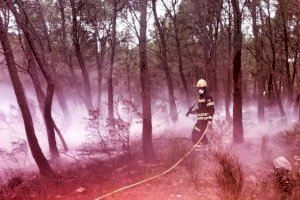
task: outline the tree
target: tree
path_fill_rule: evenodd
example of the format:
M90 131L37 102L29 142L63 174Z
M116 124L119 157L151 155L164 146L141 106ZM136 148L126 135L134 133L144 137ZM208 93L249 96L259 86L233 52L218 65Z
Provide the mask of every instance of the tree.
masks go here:
M242 40L242 32L241 27L242 21L242 17L239 5L239 1L237 0L231 0L232 7L233 9L234 25L233 48L233 141L236 143L240 143L244 142L243 124L242 105L242 79L241 62Z
M102 88L103 70L103 63L105 55L107 50L106 48L107 40L107 36L106 36L99 38L100 37L96 27L95 28L95 48L96 56L97 74L97 84L98 84L97 88L98 92L97 97L97 104L100 111L101 109L101 104ZM99 50L98 43L100 43L100 53Z
M156 9L156 1L158 0L152 0L152 7L155 23L156 27L158 31L159 41L160 47L159 45L160 54L164 72L166 77L168 92L169 101L170 111L170 116L173 121L175 121L178 119L176 103L175 102L174 90L173 86L172 79L170 71L168 64L167 52L167 48L165 34L161 23L159 20Z
M185 103L188 105L190 102L190 97L188 88L187 81L184 74L183 67L183 61L182 48L181 39L179 31L179 27L178 18L176 11L176 5L178 4L179 0L172 0L171 5L172 3L172 11L167 7L166 3L162 0L164 6L171 21L174 28L174 33L172 34L175 40L176 44L176 48L178 60L178 68L180 76L181 81L183 86L183 92L185 95Z
M113 68L115 53L116 41L117 39L116 27L118 3L117 0L113 0L112 22L111 37L111 47L109 64L108 75L108 119L113 119L114 117L114 113L113 98L114 100L113 93L113 77L112 79L113 73Z
M143 153L145 162L150 162L155 159L152 142L152 119L151 104L150 81L148 68L147 55L147 0L140 0L140 21L139 19L140 27L139 46L140 68L140 79L141 83L142 101L142 107L143 129L142 133Z
M93 109L92 99L90 82L88 73L83 55L81 50L80 41L80 24L77 19L78 13L79 13L82 2L80 0L80 5L76 6L76 4L75 0L70 0L72 13L72 38L73 44L78 61L82 74L84 86L85 98L85 104L88 110L89 109Z
M37 69L36 62L29 46L27 42L25 40L26 46L25 44L25 48L23 44L22 45L21 43L22 48L23 51L28 61L28 72L32 80L36 94L40 110L43 116L44 116L44 108L45 96L40 79L39 80ZM63 137L61 133L61 132L52 118L52 122L56 133L60 139L62 143L62 145L65 151L68 151L68 148L64 138ZM21 38L20 39L20 44L21 42L22 43ZM45 118L45 116L44 119L46 125L46 123Z
M31 152L36 163L42 176L53 177L54 173L51 168L40 147L38 141L36 137L32 119L30 111L27 102L24 90L18 74L16 64L14 58L13 52L7 35L7 31L3 23L1 16L0 17L0 39L4 53L4 54L8 68L9 73L13 86L17 100L19 106L21 111L25 128L27 138Z
M58 0L59 7L61 18L61 44L62 44L60 49L59 50L60 53L63 59L62 59L66 65L67 65L70 72L71 78L70 82L71 82L72 87L76 86L75 87L77 95L73 97L76 99L78 98L79 95L81 101L85 102L85 100L81 93L80 86L77 80L77 77L75 73L74 67L72 63L72 55L71 50L72 49L68 48L67 37L67 33L66 28L67 30L66 21L66 14L65 10L66 0Z
M251 5L249 5L250 13L251 11L252 21L252 29L254 40L254 45L256 65L257 73L256 71L257 77L258 88L257 109L257 115L260 122L264 122L265 121L264 108L264 99L263 94L264 90L263 69L263 58L261 52L261 43L259 35L259 28L257 24L257 9L260 3L260 0L252 0Z
M290 65L289 60L290 56L289 45L289 37L288 19L287 20L288 16L287 9L288 9L287 4L291 1L281 0L279 2L279 8L278 8L280 15L279 13L281 20L280 19L283 32L284 54L285 52L285 62L284 62L286 73L286 84L288 92L288 98L289 102L293 102L293 91L292 80L290 70Z
M197 39L196 43L198 44L201 49L202 57L203 55L202 61L204 65L204 73L201 78L205 78L208 82L209 86L209 90L214 94L214 101L217 106L218 104L219 93L218 74L217 72L218 68L218 49L220 41L220 35L221 13L223 4L222 0L211 1L207 0L201 1L191 0L192 10L190 11L194 14L189 17L191 23L191 29L195 32L195 36Z
M232 92L232 74L231 76L232 70L231 71L232 67L232 9L231 5L230 0L228 2L228 24L226 28L227 36L227 45L225 45L227 48L227 65L226 69L225 86L225 106L226 120L228 121L232 121L232 119L230 113L230 103Z
M111 46L109 62L108 73L108 119L110 119L110 120L114 118L114 105L113 82L113 70L115 54L115 50L117 42L117 29L116 31L117 24L116 26L117 20L117 15L125 6L127 2L126 0L113 0L112 11L112 17L111 21L112 25L111 30Z
M7 0L6 3L8 7L13 14L15 18L16 22L22 30L27 41L44 76L47 82L47 88L45 100L44 105L44 115L47 131L47 133L51 158L59 157L59 154L56 143L54 127L52 119L52 103L55 87L54 81L45 58L44 49L35 42L39 37L36 31L33 26L30 22L20 0L15 1L18 7L18 11L12 1L13 0Z
M66 101L64 93L60 85L57 81L55 68L53 65L55 59L53 49L47 27L45 18L43 12L44 14L43 9L41 5L39 0L35 0L37 5L37 10L39 18L41 21L42 26L42 30L46 39L46 42L48 47L48 51L50 55L51 59L51 63L50 63L55 83L56 89L55 87L55 92L58 99L59 104L62 110L66 117L69 117L69 109L67 104Z

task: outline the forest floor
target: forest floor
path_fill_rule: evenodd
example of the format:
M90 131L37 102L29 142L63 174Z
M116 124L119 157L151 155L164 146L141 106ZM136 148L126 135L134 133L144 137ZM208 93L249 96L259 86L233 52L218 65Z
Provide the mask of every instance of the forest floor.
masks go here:
M154 180L110 196L104 199L118 199L125 200L129 199L142 200L174 200L241 199L283 199L300 199L300 161L296 161L300 155L300 127L296 126L291 129L277 133L272 136L246 140L244 144L236 145L219 140L211 140L217 143L212 149L192 152L182 163L169 173ZM41 178L34 173L27 173L23 177L17 176L11 178L7 183L2 185L0 189L0 199L29 200L51 200L55 199L68 200L93 200L105 194L120 188L161 173L178 161L192 146L189 138L168 138L163 137L154 139L153 143L157 161L150 164L145 164L142 159L142 154L135 152L140 152L140 145L136 145L130 157L117 157L111 161L99 162L76 162L65 164L61 161L52 164L59 177L53 179ZM285 175L283 183L279 183L278 178L275 174L273 160L281 155L291 162L293 169ZM223 163L217 159L218 152L224 155L229 163L227 173Z

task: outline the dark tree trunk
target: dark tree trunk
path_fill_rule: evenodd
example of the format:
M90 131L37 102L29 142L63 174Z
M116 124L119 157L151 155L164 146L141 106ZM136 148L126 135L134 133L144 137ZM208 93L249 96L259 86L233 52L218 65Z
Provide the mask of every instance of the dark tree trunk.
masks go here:
M31 50L28 50L28 52L26 52L28 60L28 68L29 74L32 80L37 97L38 102L41 112L43 115L44 116L44 109L45 95L43 90L41 86L41 83L38 76L37 72L37 68L33 57L29 51ZM54 118L52 118L54 129L56 133L59 137L61 141L63 147L65 151L68 151L68 148L66 143L59 129L53 119ZM45 124L46 124L45 118L44 117ZM49 136L49 133L48 134Z
M51 158L55 158L59 156L59 153L56 144L54 128L51 115L52 101L55 87L53 79L49 70L48 64L45 62L45 58L44 54L43 49L36 44L35 40L38 36L35 30L29 21L24 21L27 19L24 12L23 8L19 6L18 8L20 11L19 13L11 0L6 1L8 7L13 14L15 18L16 22L21 28L32 51L34 55L47 82L47 89L46 96L44 104L44 112L45 124L47 129L49 146ZM21 5L21 1L17 1L18 5Z
M285 67L287 80L286 84L288 93L288 99L290 103L293 102L293 92L292 81L290 72L289 55L289 37L287 28L286 15L286 5L282 5L287 3L285 2L284 2L280 5L282 6L281 10L282 24L284 39L284 43L285 61Z
M75 0L70 0L72 12L72 36L73 44L78 61L82 74L84 86L85 98L85 103L88 109L93 109L92 99L91 92L91 88L90 84L89 75L86 67L84 58L81 50L79 38L79 27L77 19L77 15L78 11L75 4Z
M184 91L185 97L185 102L188 106L190 103L190 97L187 82L184 74L183 67L182 50L179 36L178 35L178 31L179 31L177 27L177 22L174 22L175 30L176 49L177 50L178 62L179 72L180 76Z
M272 42L271 46L272 58L272 66L271 71L269 75L268 82L268 98L271 105L273 105L275 97L274 92L273 84L274 80L274 74L276 67L276 55L275 46Z
M251 5L250 8L252 19L252 30L254 38L255 57L256 61L257 75L256 81L257 81L257 108L257 113L258 119L261 123L265 121L264 104L263 92L264 92L263 72L263 60L261 52L260 39L258 33L259 33L259 29L257 25L257 8L259 5L259 1L261 0L253 0Z
M236 143L240 143L244 142L243 124L242 105L242 79L241 62L242 40L241 23L242 18L239 6L239 1L237 0L231 0L232 8L233 6L234 25L233 48L233 84L234 82L233 91L233 141Z
M278 88L277 84L275 81L274 86L276 98L276 102L278 106L279 111L281 116L281 120L285 123L287 122L286 114L284 109L283 106L281 98L281 91L280 87Z
M232 92L232 78L231 74L232 64L232 28L231 30L232 24L232 19L231 4L229 4L228 23L227 31L228 37L228 61L226 69L226 74L227 74L226 78L225 91L225 106L226 120L229 122L233 121L232 120L232 118L230 114L230 104Z
M269 34L268 37L267 37L270 43L271 53L271 65L272 67L269 74L268 83L268 100L271 105L275 104L274 103L274 100L275 98L273 84L274 80L274 76L276 65L276 56L275 41L273 31L273 26L271 21L270 2L268 2L267 5L268 16L267 17L268 29L268 33L265 32L267 31L263 31L267 34ZM260 18L263 19L262 8L262 6L259 7L260 11ZM264 24L263 23L262 28L264 28Z
M132 96L131 83L130 68L130 62L132 58L130 55L126 55L130 57L126 58L128 59L126 63L126 67L127 83L127 88L129 96L129 102L132 103ZM130 51L129 49L128 51ZM129 113L129 110L128 111Z
M116 0L114 0L113 3L113 13L112 22L111 41L111 49L109 62L108 77L108 119L113 119L114 117L114 105L113 86L113 69L115 52L116 42L116 29L117 11L117 4Z
M38 12L40 19L42 23L43 33L44 31L44 36L45 36L48 48L48 52L50 53L51 57L51 65L52 73L54 77L55 85L55 93L57 97L58 101L59 104L64 114L68 119L69 115L69 110L64 93L60 85L56 80L56 71L54 70L53 63L55 58L54 57L52 50L51 40L48 32L48 28L47 27L45 18L43 13L43 9L41 5L39 0L35 0L38 8Z
M152 162L155 158L152 142L152 121L151 104L150 81L148 68L147 53L147 0L140 0L140 29L139 46L140 68L141 91L142 93L142 107L143 115L142 113L143 121L142 141L143 149L143 153L145 162Z
M24 91L19 77L14 59L13 53L10 45L6 30L1 17L0 18L0 38L1 42L8 68L9 73L14 89L18 104L20 108L22 115L24 123L27 138L31 152L36 163L42 176L53 177L54 173L51 168L40 147L38 141L36 137L32 119L31 114L29 109Z
M227 71L227 78L225 86L226 87L225 90L226 91L225 98L225 105L226 119L228 122L232 121L232 118L230 114L230 101L232 93L231 83L232 81L231 77L231 73L230 66L228 66Z
M174 28L174 37L176 44L176 48L178 59L178 68L181 80L183 87L183 93L185 97L185 101L186 105L189 105L190 103L190 96L186 79L184 74L183 67L183 60L181 43L181 39L179 35L179 31L178 24L176 9L176 3L172 2L172 10L174 14L171 13L170 9L168 9L168 8L164 1L162 1L167 12L172 21Z
M212 29L214 33L212 35L212 57L213 55L212 64L212 74L213 86L214 98L215 106L218 107L219 103L219 92L218 75L217 70L218 72L218 50L219 30L221 22L222 9L223 5L223 1L222 0L220 1L216 1L215 9L216 9L215 13L216 17L215 15L216 20L211 29Z
M62 36L61 40L62 44L62 48L60 50L60 54L62 55L64 63L67 65L71 75L71 81L70 79L71 87L75 87L78 96L75 97L75 99L80 101L85 102L84 98L81 94L80 86L79 85L73 66L72 61L72 57L71 53L66 44L67 40L66 25L65 6L65 1L63 0L58 0L58 1L60 8L61 20L62 32Z
M156 26L158 31L160 44L160 51L162 62L164 72L166 77L168 92L169 101L170 111L170 116L173 121L177 121L178 117L176 104L175 101L174 91L171 74L170 71L168 64L167 52L167 48L165 36L164 32L158 17L156 9L156 1L158 0L152 0L152 7L155 23Z
M52 50L50 38L48 33L48 29L47 27L45 18L43 12L44 14L43 9L41 5L39 0L35 0L37 8L38 16L39 14L39 19L41 20L42 24L42 28L44 33L44 37L45 37L49 53L50 52L52 52Z

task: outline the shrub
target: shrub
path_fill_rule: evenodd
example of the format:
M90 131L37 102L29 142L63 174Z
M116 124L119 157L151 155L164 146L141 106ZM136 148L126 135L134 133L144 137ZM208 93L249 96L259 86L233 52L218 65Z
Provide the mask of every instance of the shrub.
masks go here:
M215 175L217 182L221 192L221 199L228 199L235 200L240 199L242 190L244 185L244 171L240 163L236 157L227 152L226 153L220 152L216 152L214 155L218 168L218 169Z

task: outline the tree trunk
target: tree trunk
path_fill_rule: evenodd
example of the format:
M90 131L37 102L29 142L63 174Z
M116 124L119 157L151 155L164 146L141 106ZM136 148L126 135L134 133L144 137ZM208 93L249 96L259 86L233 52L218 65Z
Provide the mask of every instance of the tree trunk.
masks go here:
M126 63L126 67L127 83L127 87L129 98L129 102L132 103L132 96L131 83L130 68L130 62L132 58L133 57L129 57L127 62ZM130 51L129 48L128 51ZM129 110L128 111L129 113Z
M234 84L233 89L233 141L236 143L243 143L244 141L243 125L242 104L242 82L241 59L242 43L241 20L241 14L239 6L239 1L237 0L231 0L231 3L233 8L234 26L233 49L233 80Z
M232 121L232 118L230 114L230 101L232 92L231 85L231 71L229 65L227 69L227 78L225 86L226 87L225 90L226 91L225 98L225 105L226 119L228 122Z
M261 0L253 0L250 8L252 19L252 30L254 38L255 57L256 61L257 75L257 79L256 77L257 83L258 92L257 95L257 113L258 119L261 123L265 121L264 104L263 91L264 93L263 71L263 60L261 52L260 39L258 35L259 32L257 24L257 7L260 3L258 2Z
M105 55L106 39L107 38L101 39L99 39L98 31L96 27L95 28L95 46L96 56L97 74L97 105L100 111L101 111L101 106L102 88L102 82L103 74L102 76L103 66L103 60ZM100 44L100 54L99 56L98 41Z
M298 33L300 36L300 27L299 18L298 21L297 20L298 23L298 27L297 25L298 29ZM298 7L298 11L300 11L300 0L298 0L297 3ZM300 110L299 112L299 122L300 120Z
M116 0L114 0L113 3L113 12L112 23L111 42L111 50L109 63L108 74L108 119L113 119L114 117L114 105L113 86L113 69L115 52L116 42L116 29L117 11L117 4Z
M54 59L54 54L53 54L51 42L47 27L45 18L43 13L43 9L41 5L39 0L35 0L38 8L38 13L42 23L43 33L44 31L44 36L45 36L48 48L48 52L50 53L51 59L51 68L50 68L54 77L55 85L55 93L57 97L58 101L64 115L68 118L70 113L69 114L69 110L64 93L60 85L57 81L55 68L54 68L53 64L55 57Z
M53 177L54 173L51 168L40 147L38 141L36 137L33 123L31 114L29 109L24 91L19 77L14 59L13 53L10 45L6 30L3 23L1 16L0 17L0 38L1 42L8 68L9 73L14 89L18 104L20 108L22 115L26 133L27 138L31 152L36 163L42 176Z
M183 93L185 96L185 101L186 105L189 105L190 103L190 96L186 79L184 74L183 67L182 49L181 44L181 39L179 35L178 21L177 19L176 6L177 2L172 2L172 9L174 14L172 15L171 11L168 8L164 1L162 0L162 2L168 14L172 21L174 28L174 37L176 44L176 48L178 59L178 68L181 80L183 87Z
M278 88L277 84L275 81L274 86L276 98L276 100L278 107L281 117L282 122L286 123L287 121L286 114L284 110L281 98L281 94L280 87Z
M73 45L75 49L75 51L82 74L84 86L85 96L85 103L88 109L93 109L92 99L90 82L89 80L89 76L85 63L84 57L83 57L80 45L79 36L79 27L77 19L77 15L78 11L75 4L75 0L70 0L72 13L72 37Z
M62 43L62 47L60 50L60 54L62 55L64 63L67 65L71 75L71 81L70 79L71 85L71 87L75 87L78 96L75 97L75 99L83 102L84 104L85 100L84 98L81 94L79 83L78 84L77 79L72 63L72 57L71 53L66 44L67 39L66 26L65 7L65 1L63 0L58 0L58 1L60 8L61 19L62 33L62 37L61 41Z
M60 156L56 144L54 128L51 115L52 101L55 87L53 79L49 70L48 64L45 62L45 58L44 53L42 48L35 43L35 39L38 38L37 33L29 21L25 21L26 17L23 8L19 6L20 13L18 12L13 3L12 0L7 0L6 2L8 7L13 14L15 18L16 22L21 28L32 51L34 55L47 82L47 89L46 96L44 104L44 112L45 124L47 129L49 146L50 154L53 159ZM21 1L17 1L18 5L21 5Z
M175 101L174 90L171 75L170 70L168 65L167 52L167 48L165 36L163 29L159 21L159 20L156 9L156 0L152 0L152 6L155 23L156 26L159 34L159 38L161 46L160 47L160 51L162 62L163 67L166 78L167 84L169 101L170 111L170 116L172 120L173 121L177 121L178 117L176 104Z
M174 25L175 27L175 33L176 47L178 59L178 64L179 72L180 76L184 91L185 97L185 102L188 106L190 103L190 97L187 83L183 70L182 50L180 40L178 34L178 30L177 25ZM175 22L173 23L175 24Z
M231 5L229 4L228 22L228 26L227 30L228 34L228 61L226 69L227 76L226 76L225 93L225 107L226 117L226 121L231 122L232 120L232 118L230 114L230 102L232 93L232 89L231 85L232 81L231 75L232 61L232 32L231 28L232 24L232 20Z
M28 63L28 68L29 74L32 80L37 97L38 102L40 109L40 110L44 117L44 108L45 96L45 95L42 89L40 81L37 74L37 70L34 59L33 58L29 52L30 51L29 49L27 53ZM59 129L53 119L54 118L52 118L54 129L56 133L59 137L61 141L63 147L65 151L68 151L68 148L66 143ZM44 119L45 125L46 123L45 117ZM49 136L49 133L48 134Z
M218 75L217 70L218 72L218 45L219 35L220 31L219 30L221 22L222 18L221 20L222 13L223 1L216 1L217 5L215 9L216 9L215 17L216 22L211 24L212 25L213 25L211 29L214 30L211 32L214 32L211 37L212 39L212 65L212 74L213 86L214 98L215 106L218 107L219 103L219 92Z
M284 44L285 60L285 67L287 80L286 84L288 92L288 99L290 103L293 102L293 90L291 76L290 72L289 57L289 37L287 28L286 15L286 9L287 9L285 4L287 3L283 2L281 5L281 12L282 24L284 40Z
M140 29L139 46L140 68L141 91L142 93L142 107L143 115L142 113L143 121L142 141L143 149L143 153L145 162L152 162L155 158L152 142L152 121L151 104L150 81L148 68L147 53L147 0L140 0Z
M267 35L267 39L269 40L271 51L271 68L268 76L267 87L268 101L270 105L273 105L274 103L274 87L273 89L274 76L276 65L276 56L275 41L273 31L273 23L271 22L271 18L270 3L271 2L267 1L267 8L268 16L266 16L267 22L266 22L268 26L268 30L266 29L265 24L263 21L263 9L261 5L259 7L260 18L262 21L262 27L263 33Z

